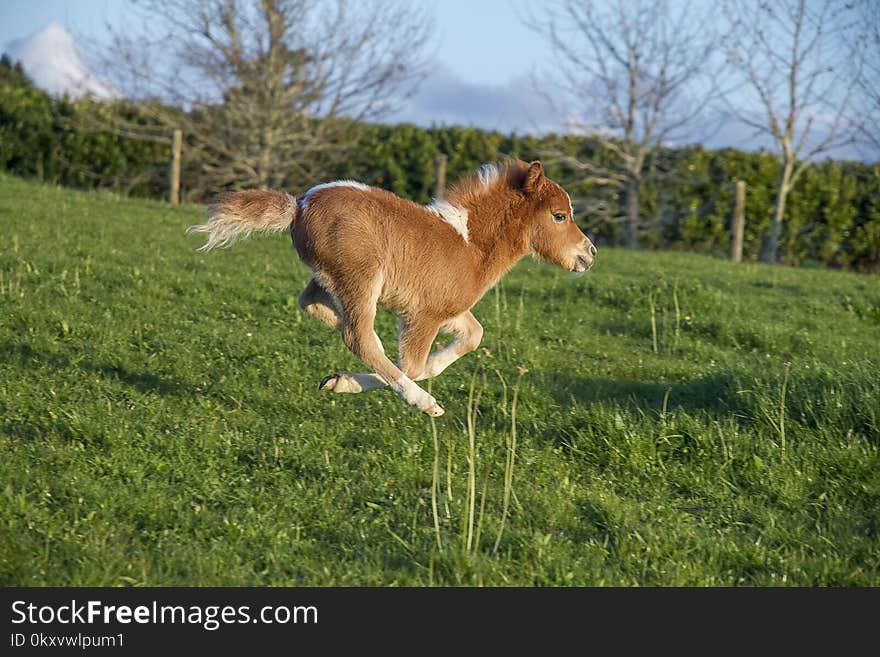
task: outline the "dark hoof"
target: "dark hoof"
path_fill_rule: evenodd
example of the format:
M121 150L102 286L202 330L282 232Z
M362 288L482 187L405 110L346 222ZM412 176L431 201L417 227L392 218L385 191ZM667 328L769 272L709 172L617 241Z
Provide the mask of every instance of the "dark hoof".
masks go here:
M333 374L335 375L330 375L324 378L319 385L319 389L323 391L331 391L334 389L338 379L338 374Z

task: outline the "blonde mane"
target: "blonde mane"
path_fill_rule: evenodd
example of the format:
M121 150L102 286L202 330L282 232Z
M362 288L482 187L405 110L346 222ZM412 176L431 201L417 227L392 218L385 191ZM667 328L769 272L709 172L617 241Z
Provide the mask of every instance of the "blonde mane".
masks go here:
M452 186L445 200L449 204L459 207L465 207L502 186L514 189L520 187L528 169L528 165L523 162L512 160L504 162L484 164L475 172L464 177Z

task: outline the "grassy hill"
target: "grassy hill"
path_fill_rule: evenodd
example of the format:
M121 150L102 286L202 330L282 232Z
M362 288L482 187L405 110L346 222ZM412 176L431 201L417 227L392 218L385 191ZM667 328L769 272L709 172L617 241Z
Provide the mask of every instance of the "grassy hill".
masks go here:
M285 237L259 238L207 256L194 252L200 241L183 233L203 210L44 187L3 175L0 188L0 585L880 585L880 281L878 277L727 262L683 253L634 253L601 247L597 268L580 278L526 259L474 309L486 330L483 348L458 362L431 385L448 414L433 422L406 407L388 391L342 397L317 391L322 377L337 370L363 370L333 333L295 308L308 276ZM397 321L383 313L378 330L392 356Z

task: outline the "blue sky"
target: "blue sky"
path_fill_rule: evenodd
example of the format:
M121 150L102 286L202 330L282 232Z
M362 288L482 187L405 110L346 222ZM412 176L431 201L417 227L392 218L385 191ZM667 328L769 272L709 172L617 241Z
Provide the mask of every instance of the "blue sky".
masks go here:
M516 0L439 0L434 7L437 32L437 59L447 69L466 83L485 85L502 85L511 79L528 73L531 59L547 50L543 47L525 49L522 45L536 40L535 35L526 28L518 18ZM32 35L52 20L62 24L75 34L79 33L95 36L101 34L107 21L117 25L124 21L127 0L0 0L0 45ZM551 57L540 57L546 63Z
M516 11L517 2L509 0L441 0L435 3L435 14L439 41L438 58L452 71L468 82L488 84L496 84L521 72L525 61L523 44L535 40L535 36L519 21ZM102 33L106 20L119 25L124 19L127 0L0 0L0 45L29 36L53 20L60 23L74 32L96 35Z
M526 0L438 0L432 4L436 21L435 61L429 76L417 93L389 120L415 122L421 124L463 124L509 132L527 133L559 128L559 120L535 89L531 77L554 67L554 49L522 23ZM15 40L27 38L52 21L60 23L75 35L101 38L107 21L117 26L124 25L129 0L0 0L0 48ZM728 123L706 145L711 147L732 146L742 148L754 148L762 144L744 127Z
M0 45L18 39L28 37L52 21L60 23L72 31L90 34L97 34L104 30L105 19L117 23L122 17L126 4L125 0L0 0Z
M434 44L436 60L430 77L415 96L391 119L412 121L426 125L432 123L469 124L506 131L528 132L547 126L547 109L534 92L528 77L536 66L546 66L552 62L552 53L518 18L524 0L441 0L433 4L437 37ZM105 32L106 21L118 26L124 22L128 0L0 0L0 47L15 40L29 37L51 21L59 22L75 35L98 37Z

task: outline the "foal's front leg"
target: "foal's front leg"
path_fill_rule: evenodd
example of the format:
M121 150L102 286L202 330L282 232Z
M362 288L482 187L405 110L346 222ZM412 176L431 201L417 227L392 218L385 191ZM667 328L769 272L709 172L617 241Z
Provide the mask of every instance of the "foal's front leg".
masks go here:
M421 380L437 376L458 359L476 349L482 340L483 332L482 326L470 311L466 311L443 324L443 330L455 335L455 339L446 347L431 354L428 358L423 371L415 380Z
M414 381L421 381L438 375L456 361L479 346L483 335L483 328L469 310L443 324L441 328L455 336L454 340L444 348L427 356L438 330L437 323L425 318L412 318L404 321L400 335L399 358L400 369ZM324 379L320 389L355 393L371 391L388 385L383 379L374 373L338 373Z
M422 380L431 345L439 329L439 322L425 317L403 319L400 333L398 366L403 373L412 380ZM386 387L388 382L375 373L362 373L340 372L325 378L320 385L321 389L345 393L360 393Z
M376 307L380 286L374 285L372 296L366 297L353 293L340 300L343 312L342 338L345 344L357 357L376 373L367 380L377 383L381 382L387 384L407 403L433 417L441 416L445 412L431 396L388 359L374 330ZM321 385L322 389L340 392L359 392L364 391L365 374L352 375L343 373L326 378Z

